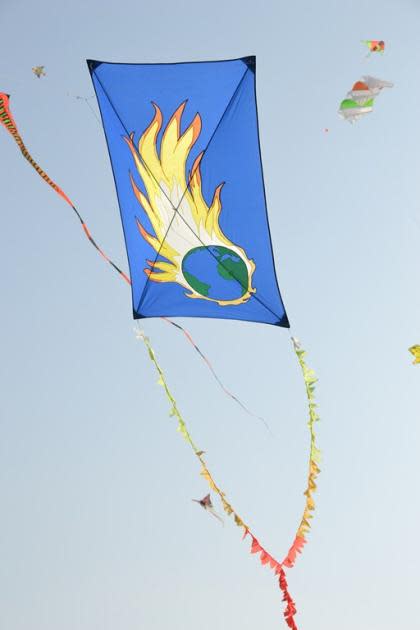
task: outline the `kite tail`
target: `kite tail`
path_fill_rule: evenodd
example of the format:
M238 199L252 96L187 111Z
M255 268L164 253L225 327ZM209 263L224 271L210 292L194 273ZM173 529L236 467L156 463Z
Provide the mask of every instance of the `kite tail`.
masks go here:
M97 244L91 235L89 230L85 222L78 211L76 207L70 199L64 192L41 168L34 160L27 149L19 132L9 107L9 95L0 92L0 122L11 135L17 144L25 158L48 185L64 199L73 210L77 216L88 240L92 244L102 257L106 261L114 268L127 283L131 285L131 281L128 277L105 253Z
M184 335L205 363L220 387L226 395L236 402L247 414L258 419L263 422L268 431L271 433L270 428L264 418L254 413L243 404L240 399L227 389L217 374L209 360L201 350L187 330L167 317L162 317L162 319L173 325L173 326L182 331Z
M74 205L67 195L64 192L41 168L32 157L26 147L19 133L9 107L9 95L0 92L0 121L15 140L25 158L42 178L48 184L74 209Z
M309 467L307 485L305 492L306 500L303 515L293 542L282 564L289 568L293 567L298 553L301 553L303 548L307 541L306 536L309 532L311 526L310 521L313 517L312 513L315 508L315 503L313 498L313 494L317 489L316 479L320 472L318 465L321 457L321 451L316 447L315 423L319 420L319 416L316 411L317 406L315 402L314 390L317 379L313 370L307 367L305 360L305 352L302 348L298 340L292 337L293 346L302 370L308 403L309 413L309 418L308 425L310 433L310 446Z
M172 394L168 386L163 372L159 364L149 339L142 331L135 329L136 337L145 344L150 358L158 374L158 384L163 387L171 407L169 416L177 418L177 429L185 441L189 444L200 463L200 474L207 482L211 490L217 494L222 504L224 512L234 520L235 524L243 530L243 539L249 536L251 540L250 553L258 555L262 565L268 565L279 578L279 586L283 593L283 599L286 603L284 616L289 627L293 630L298 630L294 618L297 611L292 598L289 593L284 570L281 563L268 553L233 507L228 501L225 493L216 483L208 467L204 457L204 451L200 450L194 442Z
M73 207L80 221L85 234L89 241L98 252L104 260L110 264L120 275L127 284L131 286L131 279L110 259L105 252L101 249L93 238L86 224L82 218L77 210Z
M285 619L287 624L291 630L298 630L294 618L295 613L296 615L296 607L294 602L288 590L288 585L285 574L284 569L280 567L279 578L279 586L283 594L283 599L286 603L286 608L284 614Z

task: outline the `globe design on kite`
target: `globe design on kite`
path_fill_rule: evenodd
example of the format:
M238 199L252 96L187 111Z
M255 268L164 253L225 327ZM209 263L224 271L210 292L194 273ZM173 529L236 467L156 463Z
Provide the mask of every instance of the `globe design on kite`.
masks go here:
M189 250L182 260L182 272L187 282L194 291L202 296L218 301L228 301L240 299L247 291L249 283L248 271L245 263L237 253L226 247L217 245L207 247L202 246Z
M157 255L146 258L147 267L143 270L150 281L160 283L173 282L183 286L185 297L213 301L222 306L235 306L246 303L256 290L251 284L256 265L239 243L231 241L220 225L222 206L221 193L224 183L220 183L206 202L202 187L201 162L205 151L198 154L187 173L187 165L191 150L200 135L202 124L200 114L196 114L188 127L182 133L181 122L186 100L175 111L163 132L159 148L158 141L162 127L163 115L158 105L153 103L155 114L148 128L143 133L135 147L134 132L125 138L144 186L146 195L130 173L131 187L150 224L148 229L143 219L136 217L137 227L142 237Z

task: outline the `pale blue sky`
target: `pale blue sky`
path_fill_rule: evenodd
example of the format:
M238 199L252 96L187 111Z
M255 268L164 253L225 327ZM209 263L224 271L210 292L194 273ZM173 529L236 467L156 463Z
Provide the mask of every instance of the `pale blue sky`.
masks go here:
M150 62L220 59L256 54L260 130L268 205L278 277L293 333L301 338L319 378L319 442L324 454L314 524L304 555L287 577L298 608L298 630L386 630L418 627L418 542L419 368L412 366L407 347L420 340L420 169L419 6L414 0L273 1L215 0L210 3L175 2L30 2L0 0L1 33L0 90L11 94L13 112L30 152L76 203L101 246L126 269L126 258L115 191L103 133L86 105L67 94L93 94L85 59ZM1 241L1 446L0 627L5 630L205 630L285 628L280 595L270 571L260 567L232 522L223 527L190 501L207 493L193 457L177 433L144 347L134 339L129 290L87 243L72 212L26 163L6 131L0 129ZM185 339L162 321L143 321L194 437L208 453L208 462L234 504L275 556L284 556L302 513L308 449L305 398L288 331L268 326L227 321L183 320L228 386L270 422L275 438L225 397ZM338 103L363 73L394 81L395 87L379 96L373 113L352 127L337 117ZM385 56L366 59L363 38L383 38L387 45ZM35 64L44 64L48 75L39 82L30 71Z

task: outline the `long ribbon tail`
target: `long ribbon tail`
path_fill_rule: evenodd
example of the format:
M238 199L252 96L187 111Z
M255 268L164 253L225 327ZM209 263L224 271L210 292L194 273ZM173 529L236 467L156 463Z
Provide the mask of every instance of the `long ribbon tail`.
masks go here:
M286 610L284 614L287 623L292 630L297 630L294 618L296 608L287 588L284 570L281 563L277 560L262 546L238 513L227 499L225 493L216 483L213 476L208 467L204 457L204 451L197 447L178 408L176 401L169 388L163 372L157 360L156 355L151 345L150 340L141 330L135 329L136 337L144 343L147 349L149 357L153 364L158 375L158 384L163 387L166 396L170 404L170 416L177 418L177 429L185 441L189 444L200 464L200 474L207 482L211 490L217 494L222 504L224 512L234 520L235 524L243 530L243 539L250 535L251 541L250 553L258 555L262 565L268 565L279 578L279 585L283 593L283 599L286 603Z
M37 163L33 158L26 147L19 132L10 109L9 102L9 95L0 92L0 122L6 129L14 139L25 158L46 183L70 206L77 216L84 232L89 241L105 261L109 263L114 269L123 279L127 283L131 285L130 279L105 253L98 245L92 236L84 220L71 200L66 194L47 174Z
M267 430L271 433L271 429L265 419L251 411L239 398L227 389L217 374L210 361L195 342L188 330L166 317L161 318L178 329L182 332L188 341L193 347L205 363L223 392L234 401L249 415L260 420L265 426Z
M308 425L310 434L310 444L309 467L307 485L305 492L306 500L303 515L292 545L282 563L285 566L290 568L294 566L298 553L301 553L303 548L307 541L306 537L309 532L311 526L310 521L313 517L312 513L315 509L315 504L313 495L317 488L316 479L320 472L318 465L320 463L321 453L316 444L315 423L319 421L319 416L316 411L317 407L315 400L315 385L317 381L314 371L307 366L305 360L306 352L302 349L298 339L292 338L293 346L300 365L302 370L308 403L309 417Z

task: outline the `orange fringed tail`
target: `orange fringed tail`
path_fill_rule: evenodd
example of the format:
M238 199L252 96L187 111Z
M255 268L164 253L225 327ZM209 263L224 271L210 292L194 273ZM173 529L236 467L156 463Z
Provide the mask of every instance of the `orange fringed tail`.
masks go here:
M316 480L320 472L318 465L321 455L321 453L316 444L315 423L319 421L319 416L316 410L317 406L315 402L315 384L317 381L314 371L307 366L305 360L306 353L301 347L300 343L296 338L292 338L293 345L302 371L305 384L306 394L308 403L309 415L308 425L310 433L310 445L309 466L307 486L305 491L306 501L302 517L292 545L282 563L285 566L289 568L293 567L298 554L302 553L303 548L307 541L305 536L309 533L311 525L310 521L313 517L313 513L315 506L313 495L317 488Z

